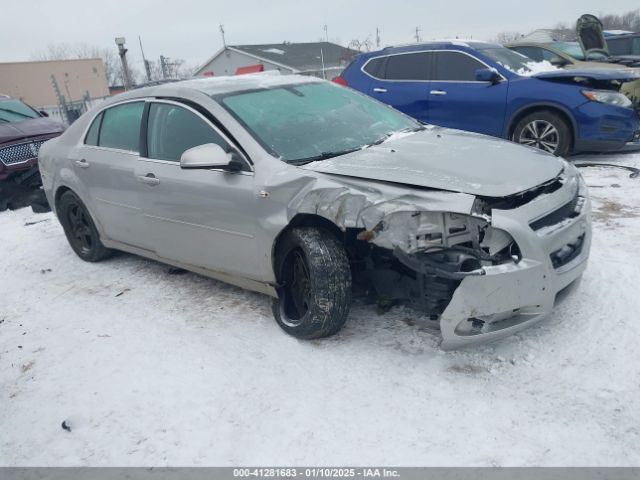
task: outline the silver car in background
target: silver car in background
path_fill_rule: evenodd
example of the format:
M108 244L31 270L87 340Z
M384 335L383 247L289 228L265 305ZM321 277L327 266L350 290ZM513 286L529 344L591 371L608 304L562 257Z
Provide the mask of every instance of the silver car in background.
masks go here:
M444 349L500 338L541 320L551 312L558 293L579 277L585 268L590 248L590 204L586 186L574 167L562 159L512 143L475 134L424 126L391 108L347 88L310 77L257 74L238 77L198 79L135 90L110 99L75 122L62 136L43 145L39 159L46 194L60 221L73 250L85 261L99 261L116 248L273 296L273 315L287 333L306 340L335 334L347 320L353 293L387 305L407 301L441 332Z

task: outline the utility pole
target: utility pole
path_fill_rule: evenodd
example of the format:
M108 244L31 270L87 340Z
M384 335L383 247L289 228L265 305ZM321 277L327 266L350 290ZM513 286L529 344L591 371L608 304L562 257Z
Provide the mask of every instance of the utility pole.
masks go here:
M59 106L59 110L61 114L61 117L63 117L67 123L70 123L65 98L61 93L56 79L52 73L51 78L51 82L58 101Z
M379 29L380 28L376 27L376 47L379 48L380 48L380 34Z
M226 50L226 41L225 36L224 25L220 24L219 27L221 33L223 45L223 46Z
M416 27L415 30L415 37L416 43L420 43L421 40L419 32L420 32L420 28L418 27Z
M325 23L323 28L325 33L325 38L326 42L330 41L328 39L328 28L327 23L326 25Z
M151 77L150 66L149 62L146 60L141 40L141 38L139 35L139 42L142 56L146 74L147 78L147 81L151 81Z
M131 81L130 74L127 61L126 54L129 50L125 46L126 41L124 37L116 37L115 42L118 47L119 51L119 55L121 60L122 66L123 79L125 90L129 90L131 87Z

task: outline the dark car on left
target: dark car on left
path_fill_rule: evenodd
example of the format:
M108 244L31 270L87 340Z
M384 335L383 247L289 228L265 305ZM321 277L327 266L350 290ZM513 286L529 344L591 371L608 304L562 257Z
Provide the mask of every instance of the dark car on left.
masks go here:
M0 95L0 211L10 208L16 208L31 204L35 211L47 209L46 199L41 192L41 181L37 163L38 152L44 142L61 134L65 128L62 123L50 119L46 113L38 111L21 101L4 95Z

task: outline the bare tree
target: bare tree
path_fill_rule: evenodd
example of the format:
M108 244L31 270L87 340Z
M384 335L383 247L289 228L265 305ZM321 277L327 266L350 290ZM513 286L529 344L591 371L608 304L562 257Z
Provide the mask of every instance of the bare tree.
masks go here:
M31 55L32 59L37 60L56 60L79 59L98 58L102 59L105 69L105 75L109 86L119 85L123 85L122 68L120 60L114 50L107 48L103 48L81 43L77 44L60 43L58 44L51 44L47 46L46 50L37 52ZM129 68L132 80L136 83L141 77L139 70L130 65Z
M192 77L196 70L198 69L199 65L188 65L184 59L179 59L169 58L166 64L166 78L173 79L184 79ZM160 61L148 60L149 64L152 81L160 80L165 78Z
M609 14L603 14L601 13L599 17L602 22L605 29L626 30L635 32L640 30L640 9L630 11L621 15Z
M512 42L524 36L524 35L519 32L511 31L503 31L498 34L495 40L496 43L504 44Z
M372 39L368 35L364 40L354 39L349 42L348 47L352 49L356 50L360 52L370 52L373 45Z

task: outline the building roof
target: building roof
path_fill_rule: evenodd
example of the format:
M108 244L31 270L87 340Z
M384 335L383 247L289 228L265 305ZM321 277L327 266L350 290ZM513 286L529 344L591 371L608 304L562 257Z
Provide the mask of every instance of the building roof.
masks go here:
M324 69L346 66L360 52L329 42L291 43L286 42L275 44L241 45L229 45L218 52L204 63L197 73L201 72L206 66L226 49L246 54L261 61L265 61L284 66L298 72L313 71L321 70L324 62Z
M514 44L517 43L526 43L530 42L539 43L549 43L557 41L575 41L577 36L574 32L556 29L538 29L510 43Z

